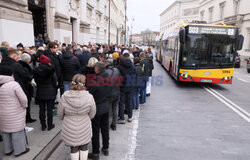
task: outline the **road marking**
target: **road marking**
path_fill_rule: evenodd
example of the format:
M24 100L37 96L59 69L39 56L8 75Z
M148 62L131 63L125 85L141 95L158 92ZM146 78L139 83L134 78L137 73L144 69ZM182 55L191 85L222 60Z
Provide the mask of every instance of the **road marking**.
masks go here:
M244 82L249 83L248 81L241 78L236 77L239 79L239 80Z
M230 100L219 93L213 89L207 86L202 86L202 87L216 98L219 100L232 110L240 116L249 123L250 123L250 113L249 113L234 103Z
M128 134L130 134L129 137L130 137L129 140L131 145L130 145L128 153L125 156L125 160L135 160L135 153L137 145L137 135L138 131L139 123L140 107L137 111L133 111L133 116L134 118L132 122L132 131Z

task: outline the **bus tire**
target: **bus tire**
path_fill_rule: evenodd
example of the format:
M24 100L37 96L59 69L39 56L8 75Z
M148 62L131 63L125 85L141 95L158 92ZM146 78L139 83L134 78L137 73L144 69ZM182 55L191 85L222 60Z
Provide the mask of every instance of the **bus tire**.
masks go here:
M247 72L250 73L250 69L247 69Z

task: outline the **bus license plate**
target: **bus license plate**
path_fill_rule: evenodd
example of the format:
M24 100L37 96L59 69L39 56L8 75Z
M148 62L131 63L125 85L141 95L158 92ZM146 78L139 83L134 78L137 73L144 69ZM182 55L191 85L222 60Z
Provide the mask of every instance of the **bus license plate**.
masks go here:
M210 79L201 79L201 82L206 83L212 83L212 80Z

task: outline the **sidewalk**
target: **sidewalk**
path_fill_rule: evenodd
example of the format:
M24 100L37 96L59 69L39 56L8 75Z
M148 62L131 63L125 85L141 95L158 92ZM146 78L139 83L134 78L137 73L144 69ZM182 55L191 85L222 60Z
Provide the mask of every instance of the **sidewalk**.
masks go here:
M59 116L54 116L53 121L54 119L55 128L50 131L46 131L42 132L41 129L41 127L39 119L39 106L34 104L34 99L32 102L31 111L31 117L37 120L35 123L27 124L27 127L32 127L33 129L32 131L27 133L28 142L28 146L30 149L31 150L27 153L21 156L16 158L15 156L5 156L4 153L3 148L3 144L1 141L0 146L0 160L1 160L2 157L2 160L31 160L35 158L38 159L40 159L42 153L44 157L49 151L44 151L44 148L50 144L50 142L53 142L53 139L59 134L61 127L61 122L58 117ZM47 152L47 153L45 153L43 152ZM39 156L39 157L36 156L40 155Z
M136 140L137 135L137 131L139 124L139 115L140 111L138 110L139 111L134 111L133 114L134 120L130 123L126 121L126 124L117 124L117 129L118 130L114 131L110 129L110 147L109 156L104 156L101 152L100 155L100 159L103 160L131 160L135 159L135 153L137 142L137 138ZM66 144L62 143L60 145L51 156L48 160L70 160L70 148L64 145ZM92 151L91 142L88 146L89 150L90 153ZM102 146L102 142L100 142L100 143L100 150ZM141 105L140 107L146 107L145 105ZM111 118L110 116L110 120L111 122ZM124 117L127 118L127 116ZM102 137L100 140L101 141Z

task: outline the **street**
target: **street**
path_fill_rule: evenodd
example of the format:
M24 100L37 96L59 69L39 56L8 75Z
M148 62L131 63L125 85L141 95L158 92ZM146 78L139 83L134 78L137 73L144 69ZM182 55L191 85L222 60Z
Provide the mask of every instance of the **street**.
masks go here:
M107 157L101 155L101 159L108 160L152 160L156 159L173 160L243 160L250 159L250 127L249 123L250 118L249 94L250 82L250 78L244 67L235 70L235 74L232 85L217 85L213 84L209 85L176 82L163 68L158 62L155 62L155 69L152 76L163 76L163 86L153 86L151 95L145 104L141 105L140 111L135 111L135 119L132 124L128 123L118 126L117 131L110 131L110 155ZM62 143L57 150L51 156L50 160L59 159L69 159L69 148Z

